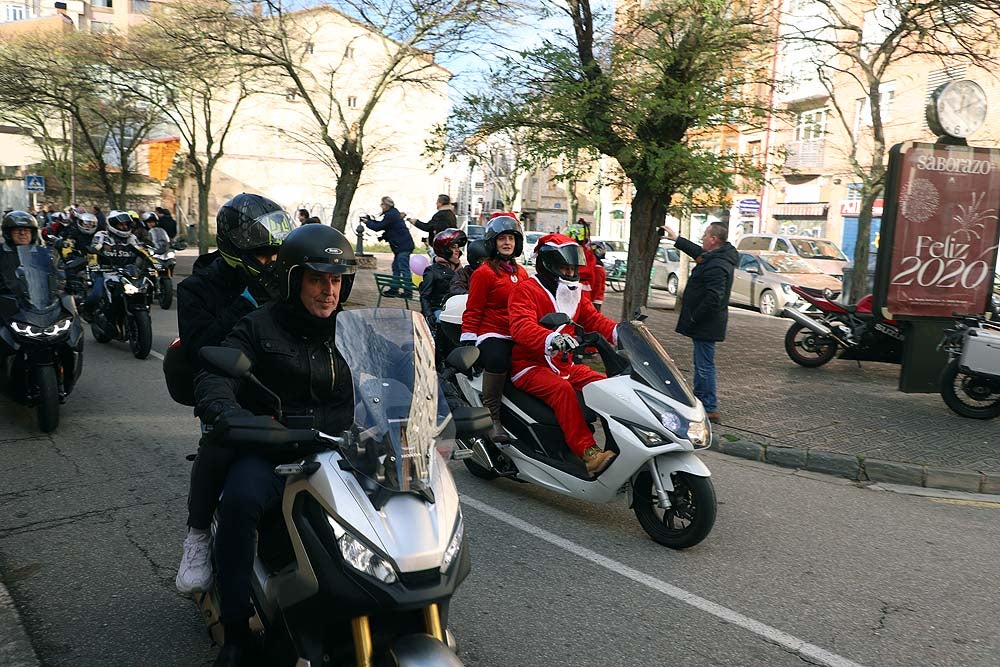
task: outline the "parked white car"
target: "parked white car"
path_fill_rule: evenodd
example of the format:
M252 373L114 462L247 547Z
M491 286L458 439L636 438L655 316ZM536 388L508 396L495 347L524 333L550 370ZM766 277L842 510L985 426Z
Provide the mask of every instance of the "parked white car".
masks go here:
M671 245L660 245L657 250L653 265L651 281L652 288L665 290L672 295L676 295L678 290L681 261L680 251ZM694 266L693 260L690 266Z
M628 253L628 242L623 240L615 239L609 239L604 237L594 236L590 238L591 243L599 241L603 243L607 249L606 256L604 262L605 267L613 266L617 259L627 263Z
M841 250L833 241L804 236L791 236L776 234L747 234L740 238L736 246L739 251L766 251L784 253L799 256L806 264L823 273L839 278L843 276L843 269L848 259Z

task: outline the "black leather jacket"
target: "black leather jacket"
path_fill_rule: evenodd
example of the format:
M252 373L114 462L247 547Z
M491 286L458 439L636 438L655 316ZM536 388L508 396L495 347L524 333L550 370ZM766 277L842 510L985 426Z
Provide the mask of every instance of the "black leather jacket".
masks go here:
M262 383L279 396L286 416L312 416L314 427L333 435L350 427L354 420L353 386L349 368L334 346L334 333L311 337L304 336L289 313L291 309L286 303L272 303L257 310L240 320L221 344L242 350L253 364L253 373ZM204 372L198 378L195 391L197 406L196 412L202 420L211 423L220 415L235 409L243 408L260 415L274 414L273 400L250 383Z
M246 277L241 271L228 265L217 251L199 257L196 261L191 275L177 286L177 310L179 334L188 361L196 370L201 368L198 353L202 346L220 344L242 317L256 309L250 301L240 296L247 286Z
M445 302L449 296L451 282L456 272L449 265L435 260L425 271L419 288L420 294L421 308L423 315L429 319L433 317L434 311L442 309Z

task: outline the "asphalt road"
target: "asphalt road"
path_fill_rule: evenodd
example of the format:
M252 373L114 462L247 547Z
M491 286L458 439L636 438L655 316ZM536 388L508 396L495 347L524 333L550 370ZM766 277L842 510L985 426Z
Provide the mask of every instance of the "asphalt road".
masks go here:
M512 481L482 482L455 465L473 557L473 572L455 597L452 619L467 666L747 665L900 665L995 666L1000 663L1000 571L1000 505L913 497L862 489L850 483L707 454L720 504L716 529L701 546L677 553L650 542L624 503L595 507ZM195 450L196 424L189 410L168 400L158 359L134 360L124 344L97 345L88 334L84 377L63 408L61 428L50 437L36 434L32 413L0 397L0 568L43 664L58 667L209 665L215 654L194 604L174 592L173 581L183 538L189 465L184 457ZM163 351L176 331L176 311L154 311L154 350Z

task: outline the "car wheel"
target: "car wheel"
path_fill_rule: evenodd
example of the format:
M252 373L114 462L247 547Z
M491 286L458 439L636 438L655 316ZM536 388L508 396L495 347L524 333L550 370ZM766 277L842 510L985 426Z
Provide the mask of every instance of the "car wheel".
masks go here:
M760 294L758 306L760 312L765 315L774 316L777 314L777 300L773 290L765 290Z
M670 274L667 280L667 290L669 294L676 296L678 292L679 280L677 274Z

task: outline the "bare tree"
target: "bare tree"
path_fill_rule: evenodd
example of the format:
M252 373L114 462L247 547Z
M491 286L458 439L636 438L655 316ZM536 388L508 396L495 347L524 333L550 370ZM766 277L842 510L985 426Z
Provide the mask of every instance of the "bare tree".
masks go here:
M149 23L134 30L126 44L116 53L119 64L131 73L129 86L133 94L142 96L162 113L180 135L186 170L194 179L198 196L198 243L200 252L207 252L210 244L209 223L209 200L215 167L225 153L225 143L241 105L252 92L246 81L251 68L244 59L229 52L205 47L206 36L226 31L227 25L220 21L225 14L206 14L198 8L186 3L176 5L172 12L151 18Z
M855 301L865 294L866 286L864 276L869 260L869 244L873 205L885 187L888 148L886 136L886 83L891 81L894 66L904 60L944 66L965 64L988 72L999 64L995 46L997 29L1000 24L1000 4L993 0L880 0L872 6L848 5L832 0L814 0L799 5L783 17L781 29L786 69L799 68L797 75L808 77L812 75L825 92L834 115L842 130L844 153L860 188L860 208L856 243L853 258L857 280L853 280L850 298Z
M0 120L24 129L42 154L41 171L58 182L64 207L70 204L71 183L76 165L73 164L74 153L71 143L73 133L71 127L71 116L63 110L53 111L44 107L28 104L15 107L0 106Z
M344 230L364 170L387 138L372 136L372 119L377 106L412 87L442 89L452 75L434 59L475 46L479 37L486 34L490 22L506 19L507 9L504 0L458 0L385 2L381 0L335 0L331 4L291 10L280 0L253 2L241 0L226 3L197 3L198 21L213 25L225 24L227 29L203 34L203 44L241 57L273 74L282 85L277 89L303 106L312 124L304 132L284 127L284 134L329 166L336 177L336 199L331 222L337 229ZM377 35L379 52L366 54L364 69L358 69L354 61L354 41L347 42L341 56L318 64L310 55L315 45L312 38L324 20L345 22L346 27L356 29L357 39ZM367 83L351 86L360 92L349 100L343 92L344 82L352 76L364 75Z
M546 0L544 7L567 20L568 27L548 35L541 46L504 59L494 70L483 93L467 96L448 122L469 132L489 133L517 127L528 130L535 153L554 159L583 150L613 157L635 188L630 226L629 269L622 315L628 318L647 298L649 277L658 242L658 228L665 223L666 210L674 195L694 188L710 192L731 190L736 174L754 175L753 165L743 156L715 152L700 146L695 133L737 119L742 123L758 122L763 103L755 97L757 69L751 59L771 40L771 26L766 12L743 3L727 3L710 0L656 0L621 2L614 22L589 0Z

